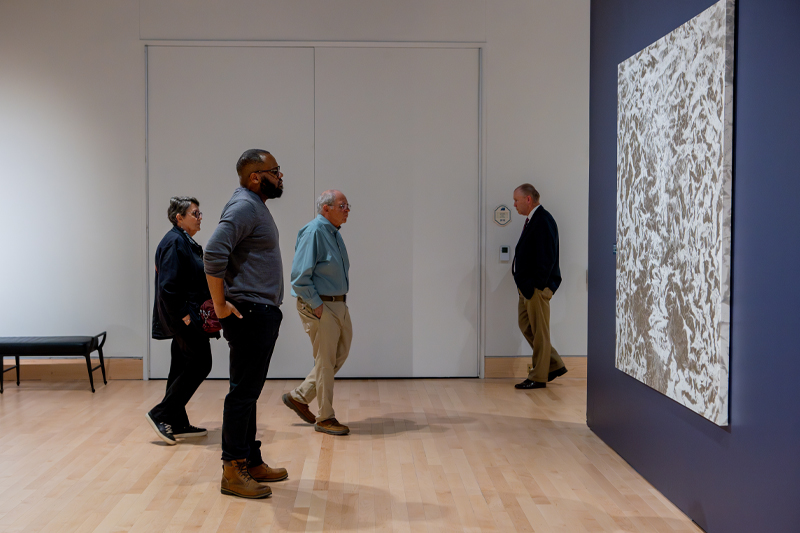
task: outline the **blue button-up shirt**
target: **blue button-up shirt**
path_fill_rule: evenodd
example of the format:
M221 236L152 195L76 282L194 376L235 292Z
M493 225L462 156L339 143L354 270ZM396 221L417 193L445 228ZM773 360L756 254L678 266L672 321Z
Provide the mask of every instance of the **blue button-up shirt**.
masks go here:
M346 294L349 289L349 259L345 245L337 228L321 215L317 215L314 219L303 227L298 233L291 273L292 295L301 298L314 309L323 304L320 295L336 296Z

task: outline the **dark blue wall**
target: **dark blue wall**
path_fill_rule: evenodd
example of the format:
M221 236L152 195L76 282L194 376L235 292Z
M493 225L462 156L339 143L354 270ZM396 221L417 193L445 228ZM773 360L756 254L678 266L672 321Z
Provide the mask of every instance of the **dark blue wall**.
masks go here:
M739 0L737 8L737 46L735 94L733 262L730 389L730 427L720 428L615 368L615 259L616 89L618 64L715 3L708 0L591 0L591 48L588 345L588 384L587 417L589 426L643 476L708 532L800 532L800 236L800 0Z

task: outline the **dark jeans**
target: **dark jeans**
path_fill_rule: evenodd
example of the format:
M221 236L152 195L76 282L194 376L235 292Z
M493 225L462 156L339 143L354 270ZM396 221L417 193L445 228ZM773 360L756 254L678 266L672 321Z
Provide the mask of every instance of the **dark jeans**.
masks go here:
M230 387L224 403L222 430L222 459L230 461L247 458L252 463L261 464L260 441L256 441L256 404L263 387L278 334L282 316L280 309L274 306L241 302L231 302L243 314L241 319L232 314L221 321L224 337L228 342L230 349Z
M173 429L179 429L189 425L189 420L185 407L195 392L211 371L212 357L209 340L207 335L197 323L193 322L188 325L181 323L172 341L170 371L168 377L165 396L161 403L149 411L153 419L173 425Z

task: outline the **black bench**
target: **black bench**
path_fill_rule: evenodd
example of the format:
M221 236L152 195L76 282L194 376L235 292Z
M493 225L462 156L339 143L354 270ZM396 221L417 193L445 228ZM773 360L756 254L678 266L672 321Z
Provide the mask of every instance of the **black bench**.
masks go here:
M101 368L104 384L107 384L105 372L102 348L106 339L106 331L96 336L64 336L42 337L0 337L0 370L5 356L15 356L15 365L0 372L0 393L3 393L3 374L16 368L16 382L18 387L20 383L20 356L72 356L79 355L85 357L88 371L91 389L94 394L95 390L93 383L93 371ZM90 355L94 350L98 351L100 364L92 369Z

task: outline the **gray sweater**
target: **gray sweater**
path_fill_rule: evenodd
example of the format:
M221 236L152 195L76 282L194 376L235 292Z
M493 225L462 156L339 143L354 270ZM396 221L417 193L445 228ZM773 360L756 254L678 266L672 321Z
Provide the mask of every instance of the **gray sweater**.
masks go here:
M284 298L283 273L278 230L270 212L257 194L239 186L223 209L219 224L206 245L204 257L204 268L207 275L224 279L226 298L231 300L279 306Z

